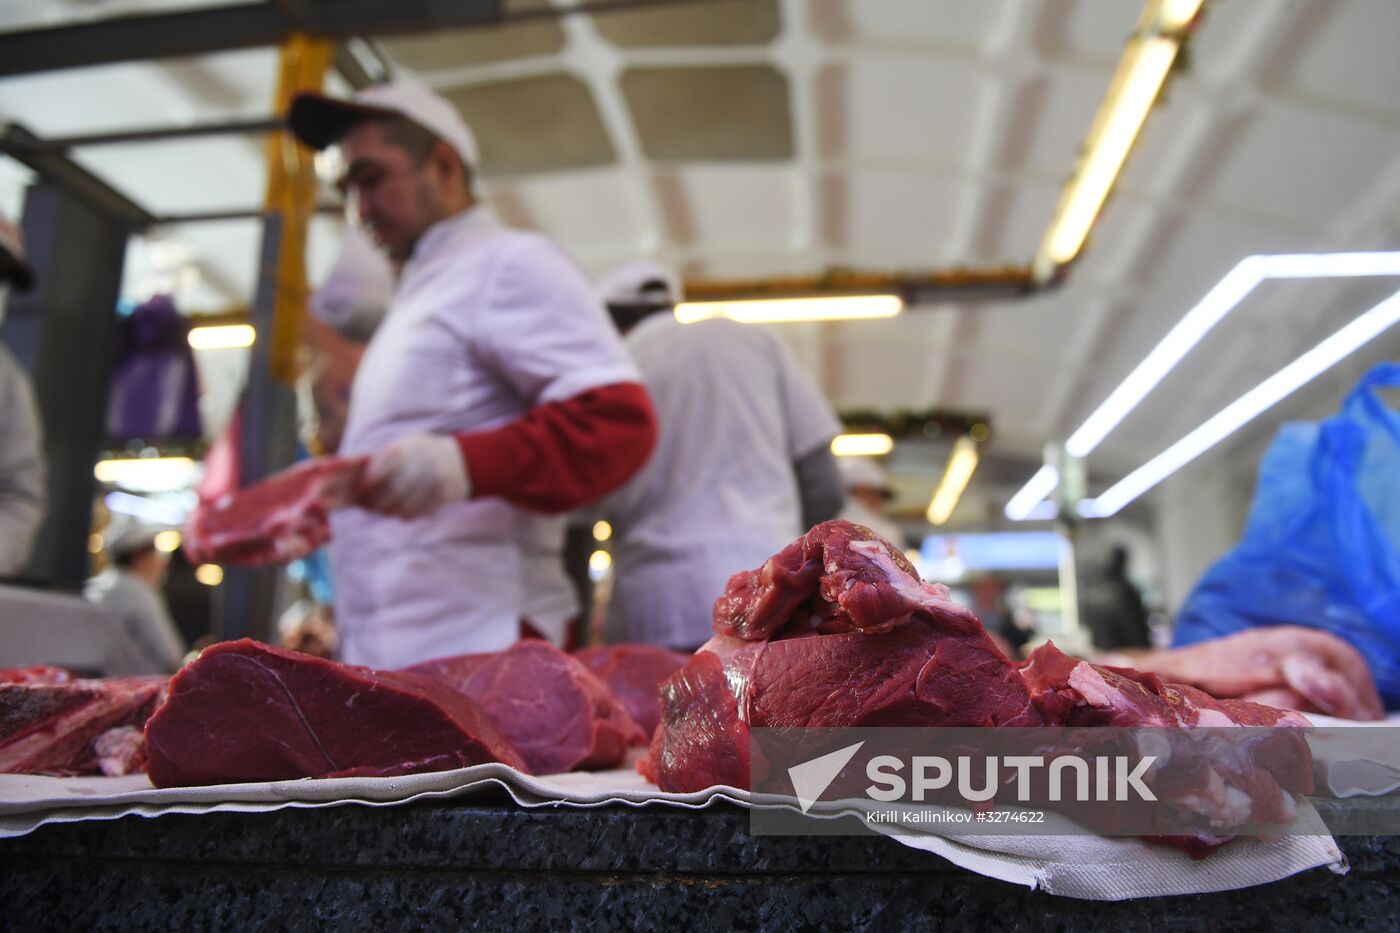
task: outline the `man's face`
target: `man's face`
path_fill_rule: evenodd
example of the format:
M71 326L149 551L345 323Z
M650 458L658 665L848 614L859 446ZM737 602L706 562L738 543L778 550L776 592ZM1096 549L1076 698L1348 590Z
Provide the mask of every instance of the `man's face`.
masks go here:
M400 263L409 257L418 239L429 226L446 216L441 181L433 176L430 160L418 166L408 151L389 141L378 124L367 122L353 127L340 142L346 171L341 186L352 199L361 222L392 260Z

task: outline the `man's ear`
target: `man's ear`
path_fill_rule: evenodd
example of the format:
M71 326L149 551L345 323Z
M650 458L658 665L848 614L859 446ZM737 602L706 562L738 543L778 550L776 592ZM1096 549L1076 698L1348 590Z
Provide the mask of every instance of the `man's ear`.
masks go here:
M434 172L442 183L447 183L454 174L461 174L463 170L460 159L455 150L445 142L438 140L434 144L428 155L428 162ZM464 187L469 187L468 181L464 176L463 181Z

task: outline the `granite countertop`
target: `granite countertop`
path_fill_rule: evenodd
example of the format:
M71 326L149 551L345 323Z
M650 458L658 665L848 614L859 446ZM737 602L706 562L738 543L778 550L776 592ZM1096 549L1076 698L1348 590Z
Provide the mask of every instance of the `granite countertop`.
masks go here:
M799 929L803 928L1063 930L1109 928L1122 931L1168 929L1256 930L1278 923L1290 929L1400 929L1400 838L1368 836L1339 837L1352 871L1342 878L1322 868L1270 885L1222 894L1103 903L1058 898L974 875L933 856L874 837L751 837L746 810L727 805L696 812L665 808L523 810L503 798L474 797L470 803L438 802L381 808L288 809L260 814L177 815L47 826L26 837L0 841L0 929L395 929L418 927L542 929Z

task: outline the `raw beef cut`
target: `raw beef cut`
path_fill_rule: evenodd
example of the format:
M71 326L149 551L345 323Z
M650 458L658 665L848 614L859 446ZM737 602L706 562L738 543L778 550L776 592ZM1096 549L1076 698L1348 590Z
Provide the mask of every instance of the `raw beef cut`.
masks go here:
M252 565L285 562L307 555L330 540L328 513L351 503L368 459L324 457L307 461L230 495L200 505L187 523L183 543L191 562Z
M76 675L64 668L50 665L34 665L28 667L0 670L0 683L22 684L62 683L74 681Z
M104 773L103 758L108 757L107 768L119 767L103 738L106 733L130 726L139 731L158 704L169 678L161 676L77 680L21 681L5 680L13 671L0 676L0 772L46 774L62 776ZM124 756L126 767L139 767L139 752L134 751ZM68 674L60 668L46 668L48 678ZM37 668L22 669L33 673Z
M408 671L431 677L474 700L522 757L529 773L550 774L580 769L613 768L622 762L630 745L644 745L647 738L607 686L581 662L542 640L523 640L503 652L439 659L415 666Z
M736 573L715 605L715 637L662 686L662 723L639 770L666 791L693 792L708 786L719 776L729 785L748 787L748 728L755 727L956 726L1036 726L1044 722L1019 674L969 611L951 602L946 588L922 581L899 549L866 528L842 520L821 524L755 570Z
M689 660L689 656L658 647L640 644L622 644L610 646L575 650L574 655L604 681L649 738L660 720L660 685Z
M1296 626L1270 626L1255 628L1178 649L1123 653L1120 661L1144 672L1153 672L1167 680L1193 685L1216 697L1243 698L1268 705L1356 720L1379 720L1385 715L1371 670L1362 655L1348 643L1328 632ZM1107 664L1118 665L1120 655L1102 659Z
M751 758L750 728L792 728L799 737L806 728L879 726L997 727L983 734L1016 742L1045 737L1045 752L1079 752L1080 742L1133 741L1167 751L1158 774L1166 807L1148 814L1164 840L1200 856L1227 840L1230 830L1252 823L1276 824L1294 816L1292 794L1312 790L1311 758L1302 731L1302 716L1239 700L1218 700L1192 687L1162 683L1155 675L1093 665L1067 656L1050 645L1039 648L1022 671L1008 661L972 614L950 602L947 589L922 582L897 548L861 526L838 520L818 526L755 570L735 574L714 606L716 636L661 686L662 721L638 770L668 792L694 792L719 783L747 789L767 772L768 762ZM1089 814L1103 832L1113 829L1103 821L1126 818L1126 809L1098 807Z
M1313 765L1305 734L1310 724L1302 715L1242 700L1217 699L1191 686L1163 683L1155 674L1093 664L1068 656L1048 642L1033 653L1022 671L1033 700L1049 722L1071 727L1129 727L1138 754L1156 754L1166 765L1152 787L1167 809L1176 838L1169 840L1198 856L1228 840L1230 829L1248 823L1281 823L1292 819L1296 812L1290 792L1304 794L1313 792ZM1091 730L1064 734L1098 736L1124 732L1120 729ZM1060 747L1058 752L1093 756L1094 750ZM1182 832L1194 827L1199 830L1189 837Z
M494 761L523 769L524 762L474 701L430 678L409 672L379 672L290 652L246 639L212 646L172 678L168 697L146 725L148 772L156 787L199 785L321 777L396 775L445 770Z

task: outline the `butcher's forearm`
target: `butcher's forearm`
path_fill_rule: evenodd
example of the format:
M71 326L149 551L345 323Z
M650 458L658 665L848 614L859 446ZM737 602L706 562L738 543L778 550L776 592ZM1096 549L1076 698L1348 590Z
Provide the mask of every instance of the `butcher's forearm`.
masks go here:
M520 419L495 429L456 436L470 474L472 497L496 496L531 511L555 514L573 510L601 498L625 482L645 463L655 444L657 429L654 412L645 388L637 383L621 383L587 391L567 400L536 407Z

